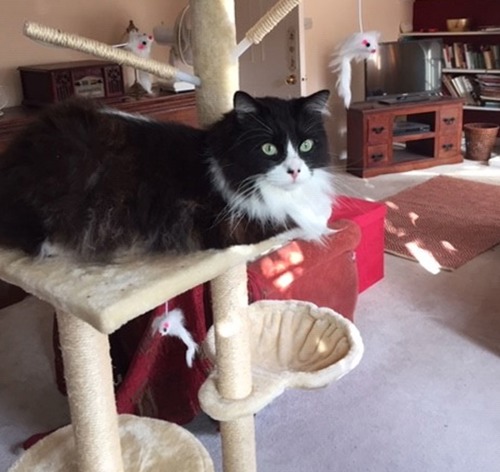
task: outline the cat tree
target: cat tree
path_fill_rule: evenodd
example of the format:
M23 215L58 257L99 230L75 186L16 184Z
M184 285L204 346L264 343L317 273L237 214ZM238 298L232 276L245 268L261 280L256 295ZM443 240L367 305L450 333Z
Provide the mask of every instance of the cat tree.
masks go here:
M71 425L55 432L30 449L12 468L10 472L46 470L59 471L104 472L174 470L183 471L213 471L213 465L206 451L194 437L178 426L157 420L117 414L114 399L108 335L130 320L197 285L210 280L212 287L214 323L207 340L207 350L217 366L199 393L202 406L207 413L220 421L224 472L251 472L256 470L254 427L254 414L288 388L316 388L338 379L357 365L362 355L363 347L358 331L349 321L329 310L303 302L259 302L248 306L246 263L286 242L277 237L255 245L232 247L223 251L209 251L182 257L165 255L104 266L78 264L65 257L36 261L16 251L0 250L0 278L14 284L52 304L56 311L59 324L72 421ZM201 125L208 125L232 108L232 97L238 86L238 74L234 19L234 2L230 0L191 0L193 19L195 73L201 84L197 90L197 107ZM25 33L32 38L81 50L113 60L113 49L99 43L95 49L86 39L30 23L25 27ZM239 51L260 40L291 9L298 4L299 0L282 0L249 33ZM140 60L125 53L119 61L165 77L174 77L177 71L150 61Z

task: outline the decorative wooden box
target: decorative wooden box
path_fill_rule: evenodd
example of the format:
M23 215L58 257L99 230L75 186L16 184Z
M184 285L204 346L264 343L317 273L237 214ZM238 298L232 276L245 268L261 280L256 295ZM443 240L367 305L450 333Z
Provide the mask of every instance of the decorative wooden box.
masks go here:
M105 61L91 60L78 61L19 67L21 78L23 94L23 105L40 106L58 102L73 96L81 96L101 99L104 101L124 95L124 83L121 65Z

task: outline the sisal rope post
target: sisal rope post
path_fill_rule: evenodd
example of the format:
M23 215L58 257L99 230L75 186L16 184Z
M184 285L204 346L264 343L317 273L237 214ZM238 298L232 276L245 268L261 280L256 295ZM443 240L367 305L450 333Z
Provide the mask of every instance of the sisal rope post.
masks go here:
M118 425L118 417L115 403L109 341L108 336L99 332L88 324L72 315L62 312L57 312L57 316L66 380L79 472L124 472Z
M253 44L259 44L268 33L289 13L302 1L300 0L280 0L253 26L247 31L244 38L237 46L233 54L236 58L240 56Z
M232 269L213 280L211 286L214 319L217 372L217 388L221 396L228 400L237 400L247 398L252 392L251 356L247 315L248 298L246 265L243 264ZM252 414L235 420L220 422L224 472L256 472L256 452L254 418Z
M200 77L202 85L197 91L197 106L198 116L201 126L207 126L220 119L222 115L233 108L233 96L239 86L239 80L238 61L232 57L232 54L236 40L234 13L234 1L224 0L212 0L208 1L191 0L192 24L192 37L195 74Z
M233 108L232 97L239 86L238 63L233 54L236 42L234 0L191 0L193 28L193 42L195 74L199 75L202 85L197 91L197 104L200 123L204 126L211 124ZM247 397L252 392L251 358L245 313L248 303L246 265L242 264L212 280L211 285L214 320L214 328L216 333L217 369L218 374L217 387L221 395L228 400L236 400ZM255 432L253 414L239 419L221 423L222 456L224 472L256 472Z
M73 34L63 32L59 30L32 22L26 22L24 25L24 34L29 38L51 44L75 50L118 63L123 64L151 73L156 76L169 80L173 79L190 82L197 86L201 83L198 78L183 72L172 66L153 60L137 56L131 52L113 47L100 42Z
M300 0L281 0L275 5L247 32L245 36L248 40L254 44L260 43L265 36L294 8L300 4Z

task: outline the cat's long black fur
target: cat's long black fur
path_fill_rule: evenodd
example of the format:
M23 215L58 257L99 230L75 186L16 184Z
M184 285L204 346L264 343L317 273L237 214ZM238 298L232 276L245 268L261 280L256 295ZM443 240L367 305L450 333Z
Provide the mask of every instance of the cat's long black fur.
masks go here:
M171 251L185 252L210 248L223 248L234 244L253 243L301 224L292 215L251 213L261 200L259 179L285 160L289 141L297 147L306 139L314 140L314 149L300 156L313 173L328 166L326 137L321 117L329 92L323 91L311 97L285 101L273 98L255 99L239 91L235 96L235 109L207 130L130 116L101 108L91 101L71 101L49 108L17 137L0 158L0 244L21 249L32 255L38 254L47 242L69 248L85 259L106 259L118 249L139 245L147 251ZM280 153L269 157L262 152L262 144L273 142ZM252 202L235 205L229 200L241 198Z

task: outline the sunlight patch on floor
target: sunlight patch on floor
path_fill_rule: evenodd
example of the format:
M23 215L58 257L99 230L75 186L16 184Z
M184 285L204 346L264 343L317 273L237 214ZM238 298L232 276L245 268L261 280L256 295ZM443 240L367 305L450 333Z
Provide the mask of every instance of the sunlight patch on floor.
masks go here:
M411 242L404 245L410 253L424 269L434 275L440 274L440 265L434 257L432 253L424 249L420 248L416 242Z
M453 252L457 252L457 249L448 241L441 241L441 244L444 249L451 253Z
M413 212L409 212L408 214L409 218L413 225L414 226L416 226L416 223L419 217L419 215L417 213Z

